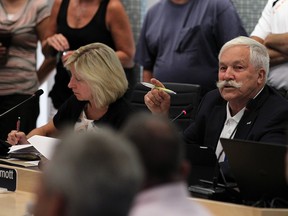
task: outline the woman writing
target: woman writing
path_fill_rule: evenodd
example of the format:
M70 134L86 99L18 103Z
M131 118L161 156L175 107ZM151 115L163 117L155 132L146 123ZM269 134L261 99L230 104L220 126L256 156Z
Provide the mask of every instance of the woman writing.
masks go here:
M113 50L104 44L98 43L94 43L79 48L69 57L65 65L67 69L71 72L71 77L68 86L74 93L59 109L53 119L43 126L33 130L26 136L23 132L11 131L8 135L7 141L12 145L19 144L28 143L27 139L34 135L51 136L56 137L65 127L74 127L74 130L78 132L97 129L103 125L107 125L115 129L120 128L125 120L132 113L132 109L130 105L124 97L128 87L128 82L119 59Z

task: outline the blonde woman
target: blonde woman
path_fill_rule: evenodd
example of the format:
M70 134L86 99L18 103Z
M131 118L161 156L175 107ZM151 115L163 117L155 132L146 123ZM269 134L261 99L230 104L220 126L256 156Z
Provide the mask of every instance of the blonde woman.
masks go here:
M23 132L11 131L8 135L7 141L11 144L17 144L27 143L27 139L33 135L56 136L64 127L73 126L75 131L85 131L94 130L103 125L107 125L115 129L119 129L128 116L132 113L132 109L123 96L126 92L128 87L128 82L118 57L112 49L101 43L93 43L88 45L81 47L72 54L68 59L65 66L71 73L71 77L68 86L73 91L74 95L69 98L59 109L54 118L45 125L33 130L26 136Z

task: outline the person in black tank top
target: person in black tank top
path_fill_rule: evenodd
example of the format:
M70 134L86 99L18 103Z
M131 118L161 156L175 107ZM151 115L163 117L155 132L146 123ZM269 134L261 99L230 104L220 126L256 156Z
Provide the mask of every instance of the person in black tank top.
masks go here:
M70 0L63 0L58 4L60 4L58 12L56 20L56 29L57 34L53 34L50 38L47 39L48 43L59 34L63 35L66 39L69 45L68 50L75 50L82 46L95 42L100 42L106 44L117 52L116 45L113 38L117 39L117 36L112 36L113 32L107 28L107 13L109 5L114 0L110 0L94 1L99 3L98 9L94 10L91 20L86 23L85 25L76 27L72 26L69 22L69 8L74 2ZM56 67L56 74L54 78L55 82L49 94L53 102L53 106L57 109L72 95L72 92L67 86L69 82L70 78L69 74L64 67L61 59L58 55L58 60ZM136 74L133 74L132 66L127 68L123 65L129 82L130 88L135 84L136 80ZM57 49L54 45L52 40L51 45L55 50L55 55L58 51L61 56L62 51L66 50L63 46L63 50ZM129 20L127 20L128 24L128 32L125 32L125 35L133 35L129 26ZM130 43L128 39L127 47L130 45L134 46L133 36ZM81 5L77 5L79 11L80 9ZM121 10L125 10L122 6ZM53 7L56 7L56 2ZM134 54L134 51L131 52Z

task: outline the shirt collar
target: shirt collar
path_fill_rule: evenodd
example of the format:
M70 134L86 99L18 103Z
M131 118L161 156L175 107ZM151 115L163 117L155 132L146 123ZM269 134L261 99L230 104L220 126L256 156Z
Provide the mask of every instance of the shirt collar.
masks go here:
M229 103L228 101L226 105L227 119L225 120L229 119L233 119L238 123L243 115L246 108L246 106L241 109L237 114L232 117L230 111L229 107ZM260 91L254 96L253 100L263 91L264 87L262 87Z

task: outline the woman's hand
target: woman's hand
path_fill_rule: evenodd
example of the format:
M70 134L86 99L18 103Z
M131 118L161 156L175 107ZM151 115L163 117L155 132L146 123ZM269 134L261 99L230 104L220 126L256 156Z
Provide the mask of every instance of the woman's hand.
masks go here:
M21 144L25 144L29 143L26 136L24 132L19 131L15 130L13 130L8 134L7 141L8 143L12 145Z
M51 36L46 39L47 40L47 44L52 47L57 51L61 51L64 52L65 50L69 50L70 48L69 42L68 41L65 36L64 36L61 34L55 34Z

